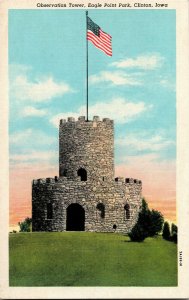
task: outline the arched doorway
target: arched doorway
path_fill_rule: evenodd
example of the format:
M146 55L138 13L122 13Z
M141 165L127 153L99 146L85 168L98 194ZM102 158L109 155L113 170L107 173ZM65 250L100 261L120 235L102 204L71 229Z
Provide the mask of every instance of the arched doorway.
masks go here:
M80 205L76 203L73 203L67 207L67 213L66 226L66 230L69 231L84 231L85 229L85 212L84 208Z

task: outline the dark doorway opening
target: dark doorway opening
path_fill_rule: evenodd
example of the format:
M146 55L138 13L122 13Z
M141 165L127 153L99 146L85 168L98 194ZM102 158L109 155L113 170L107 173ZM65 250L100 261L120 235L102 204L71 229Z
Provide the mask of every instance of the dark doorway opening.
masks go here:
M81 177L81 181L87 181L87 172L84 168L80 168L77 173L79 177L80 176Z
M53 219L53 208L51 203L47 203L47 219Z
M130 207L128 203L124 206L124 207L126 214L126 219L130 219Z
M69 231L84 231L85 229L85 212L84 208L80 205L76 203L69 205L67 209L67 213L66 230Z
M66 177L67 175L67 169L64 169L63 172L63 176Z
M100 214L101 218L105 218L105 207L103 203L98 203L96 207L100 212Z

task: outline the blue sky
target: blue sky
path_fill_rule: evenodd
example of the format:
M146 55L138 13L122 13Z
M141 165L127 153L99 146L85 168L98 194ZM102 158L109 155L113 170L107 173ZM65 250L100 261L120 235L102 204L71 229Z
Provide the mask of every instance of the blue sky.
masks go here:
M152 207L161 211L167 219L176 220L175 198L176 194L175 180L176 170L175 166L176 144L176 40L175 34L176 18L175 10L147 10L143 9L135 10L96 10L89 10L90 18L112 37L113 56L109 57L89 42L89 116L97 115L114 119L115 129L115 175L140 179L143 183L143 195ZM58 129L59 119L71 116L76 117L85 114L86 92L86 22L84 10L42 10L9 10L9 86L10 120L9 124L10 140L10 223L15 224L31 214L31 182L34 178L58 176Z
M156 160L171 160L175 158L175 109L176 105L175 72L176 39L175 34L175 10L89 10L89 15L101 28L112 36L113 57L109 57L89 43L89 116L98 115L102 117L112 117L115 121L115 163L120 164L125 163L130 156L137 156L156 155ZM43 159L44 153L49 153L48 162L58 164L58 136L57 125L60 118L85 114L86 90L85 86L86 78L86 27L84 10L9 10L9 63L10 93L10 140L11 162L15 164L23 162L34 163Z

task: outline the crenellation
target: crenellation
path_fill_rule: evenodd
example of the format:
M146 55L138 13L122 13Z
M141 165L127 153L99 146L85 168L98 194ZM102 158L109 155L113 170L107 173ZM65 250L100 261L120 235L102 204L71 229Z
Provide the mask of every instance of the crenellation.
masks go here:
M122 177L116 177L115 180L115 182L119 182L123 183L124 182L124 178Z
M46 179L44 178L39 178L41 179L37 179L38 184L42 184L46 183Z
M55 181L55 179L53 178L46 178L46 183L54 183Z
M103 118L103 122L105 122L109 123L111 120L108 118Z
M82 126L83 130L85 130L89 127L95 122L102 128L102 127L107 128L114 123L114 121L108 118L103 118L101 122L101 120L99 116L93 116L92 120L90 120L86 121L85 116L79 116L77 119L77 120L73 117L68 117L66 121L66 119L60 119L60 123L59 124L65 127L71 125L71 123L77 123L75 124L79 127Z
M99 122L100 121L100 117L98 116L93 116L93 121Z
M68 117L68 122L75 122L75 118L73 117Z
M68 117L67 122L64 118L60 120L59 135L59 176L38 179L32 181L32 205L33 231L55 231L78 230L101 232L114 232L127 233L136 223L141 205L142 197L142 181L137 179L118 177L114 178L114 131L113 120L104 117L101 121L99 116L94 116L92 121L86 121L84 116L80 116L77 121L72 117ZM76 212L80 217L78 227L73 229L72 219ZM126 218L125 206L128 202L130 213L129 218ZM52 209L52 219L47 218L48 209Z
M80 116L77 118L79 119L77 120L81 122L82 120L82 122L85 121L85 116Z
M134 183L134 179L132 178L126 178L125 181L126 185L127 183L132 184Z
M60 121L60 125L64 124L65 122L66 124L66 119L61 119Z

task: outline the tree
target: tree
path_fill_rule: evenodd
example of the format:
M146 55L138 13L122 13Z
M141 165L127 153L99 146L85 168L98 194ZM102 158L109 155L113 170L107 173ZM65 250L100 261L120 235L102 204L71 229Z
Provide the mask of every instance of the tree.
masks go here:
M147 226L148 228L149 218L149 214L150 216L148 205L144 198L142 200L142 207L140 212L139 213L138 220L134 227L132 229L128 234L131 240L132 241L136 242L140 242L144 241L144 240L148 235Z
M150 216L149 232L149 236L151 236L151 237L156 235L160 232L161 232L163 226L164 220L163 216L159 211L153 210L152 209Z
M168 222L166 221L164 224L162 236L165 240L170 240L170 235L171 237L170 231L170 227Z
M171 229L171 240L176 243L177 243L177 235L178 229L177 225L176 225L173 223L172 222Z
M172 234L177 233L178 229L177 225L176 225L173 223L172 222L171 229L171 234L174 235Z
M138 220L136 224L129 233L129 237L130 237L132 241L139 241L139 242L143 241L146 237L151 237L158 234L162 229L163 224L164 220L163 215L159 212L155 210L150 210L147 203L145 199L143 197L142 202L142 207L140 212L139 213Z
M21 222L18 222L18 224L20 228L20 232L30 232L31 230L32 219L28 217L26 218L25 219L25 220Z

